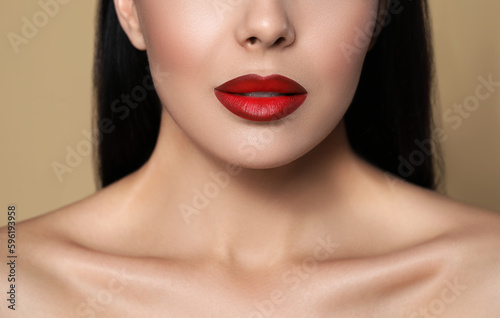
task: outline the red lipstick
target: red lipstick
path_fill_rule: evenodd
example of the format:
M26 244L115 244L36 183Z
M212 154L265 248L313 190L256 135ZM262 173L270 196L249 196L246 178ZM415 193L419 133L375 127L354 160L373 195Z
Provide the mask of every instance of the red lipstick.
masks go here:
M272 75L264 77L254 74L250 74L233 79L214 89L215 96L227 109L236 115L245 119L255 121L270 121L280 119L292 113L304 102L307 97L307 91L298 83L286 77L279 75Z

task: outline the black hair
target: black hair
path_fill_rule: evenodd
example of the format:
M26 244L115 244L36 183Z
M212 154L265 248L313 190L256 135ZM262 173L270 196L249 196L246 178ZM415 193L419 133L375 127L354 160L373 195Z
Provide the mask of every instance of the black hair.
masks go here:
M346 128L352 148L362 157L382 169L405 180L429 189L437 189L441 176L437 172L442 164L439 154L439 144L433 140L432 130L433 124L432 116L434 67L428 5L426 0L394 0L389 6L390 10L384 28L372 50L367 54L358 87L352 103L345 116Z
M98 175L98 187L104 187L140 168L149 158L155 146L159 131L161 112L161 103L154 89L145 90L145 82L151 75L146 52L138 50L133 46L119 23L113 0L101 0L98 7L96 45L94 63L94 87L96 101L94 131L98 130L97 158L95 158ZM130 105L117 107L118 102L123 102L123 97L131 94L133 90L142 87L147 95L138 103L132 100Z
M391 0L386 22L374 46L366 56L359 84L351 105L344 117L349 140L354 151L369 162L390 173L422 187L436 189L435 150L411 159L417 149L417 142L431 141L432 114L432 95L433 65L427 0ZM151 83L151 75L146 52L138 50L134 47L119 24L113 0L101 0L98 7L96 45L94 65L94 84L96 103L94 124L98 130L98 140L95 160L99 187L104 187L140 168L149 158L154 149L159 132L161 112L161 103ZM135 91L138 95L134 101L128 100L128 106L117 107L121 99Z

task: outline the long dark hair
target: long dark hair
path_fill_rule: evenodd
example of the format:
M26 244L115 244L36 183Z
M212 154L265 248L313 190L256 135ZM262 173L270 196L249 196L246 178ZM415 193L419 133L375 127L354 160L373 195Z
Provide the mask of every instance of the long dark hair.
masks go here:
M387 172L426 188L435 189L436 185L434 151L425 151L420 148L424 143L428 146L431 139L432 115L432 90L433 68L427 0L394 0L394 5L399 4L398 11L390 12L387 20L374 47L367 54L358 87L352 103L345 116L346 128L352 148L363 158ZM159 131L161 110L160 100L151 84L151 76L146 53L135 49L122 29L117 18L113 0L101 0L99 5L94 70L94 85L96 101L95 128L98 132L97 155L95 159L100 187L104 187L141 167L149 158L155 146Z

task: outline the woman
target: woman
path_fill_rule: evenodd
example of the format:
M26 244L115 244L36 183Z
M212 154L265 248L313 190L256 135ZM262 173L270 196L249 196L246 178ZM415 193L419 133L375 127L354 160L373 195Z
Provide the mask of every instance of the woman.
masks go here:
M432 191L436 187L433 155L440 138L439 130L431 129L430 101L431 61L425 1L240 0L152 1L128 0L101 0L95 77L98 105L96 128L99 145L99 170L102 189L93 196L49 214L19 224L19 304L15 311L19 317L280 317L497 317L500 313L499 215L452 201ZM1 307L0 314L12 314L6 305Z

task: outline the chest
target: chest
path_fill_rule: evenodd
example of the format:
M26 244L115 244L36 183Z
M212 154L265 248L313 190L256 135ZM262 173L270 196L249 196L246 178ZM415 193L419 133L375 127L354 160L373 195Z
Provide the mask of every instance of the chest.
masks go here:
M162 318L207 317L229 318L308 317L322 318L367 317L427 317L434 316L445 317L462 298L466 287L459 281L443 277L442 272L431 266L406 267L396 265L397 270L387 270L392 263L377 267L372 264L337 266L292 266L262 275L241 276L238 272L230 276L227 271L218 271L212 267L197 268L185 266L152 266L150 261L140 266L113 266L92 274L80 271L59 278L58 289L45 284L36 287L37 313L42 308L53 317L156 317Z
M341 278L333 276L330 280L320 274L304 275L283 275L278 281L257 283L243 286L222 280L181 277L173 279L160 279L153 283L145 284L135 281L111 277L106 284L101 284L99 288L92 288L75 299L70 309L79 317L160 317L164 318L203 317L235 318L296 317L338 318L349 317L424 317L428 315L446 317L446 313L463 291L459 282L447 281L436 283L429 279L421 279L411 284L395 285L381 281L360 283L353 277L345 276Z

